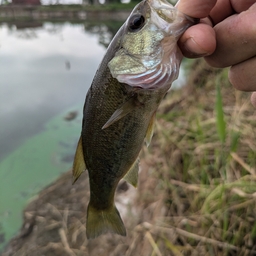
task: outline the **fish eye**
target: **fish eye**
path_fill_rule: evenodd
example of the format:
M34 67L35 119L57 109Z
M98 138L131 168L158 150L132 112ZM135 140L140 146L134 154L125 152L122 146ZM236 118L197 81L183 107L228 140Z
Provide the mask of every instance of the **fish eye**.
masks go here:
M144 26L145 20L144 16L143 16L139 14L136 14L132 16L129 21L129 31L133 32L137 31Z

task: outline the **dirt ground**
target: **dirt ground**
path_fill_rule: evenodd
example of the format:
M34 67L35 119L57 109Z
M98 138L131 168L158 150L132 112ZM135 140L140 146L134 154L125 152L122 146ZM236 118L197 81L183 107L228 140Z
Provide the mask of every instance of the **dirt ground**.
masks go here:
M117 189L116 196L116 204L122 216L128 232L128 237L124 238L117 235L107 234L101 236L93 240L87 240L85 233L86 210L89 197L89 184L87 172L82 175L75 185L72 185L72 175L70 171L61 176L58 180L46 188L35 198L29 204L24 211L24 219L23 226L17 237L13 238L3 254L3 256L31 256L46 255L44 256L58 255L62 256L69 255L105 255L124 255L123 252L129 248L130 250L126 255L135 255L130 245L134 235L137 237L140 233L139 223L144 222L151 219L154 214L162 209L155 206L162 203L159 200L159 195L154 195L153 191L156 185L156 180L153 178L148 178L148 169L146 162L142 162L143 168L141 168L139 189L135 189L124 181L121 181ZM132 228L137 227L136 233ZM144 201L142 205L140 201Z

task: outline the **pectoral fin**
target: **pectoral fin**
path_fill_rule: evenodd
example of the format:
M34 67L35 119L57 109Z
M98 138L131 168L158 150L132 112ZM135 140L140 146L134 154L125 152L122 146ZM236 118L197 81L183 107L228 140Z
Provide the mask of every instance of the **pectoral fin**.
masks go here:
M147 130L145 140L148 147L150 143L154 133L154 127L156 116L156 111L152 116Z
M139 159L137 159L134 163L130 169L123 178L125 180L129 183L135 187L137 187L138 181L139 164Z
M123 104L120 108L116 110L105 124L105 125L101 128L104 129L108 127L125 116L131 112L137 107L138 107L138 104L140 104L136 99L132 98L131 97L128 101Z
M84 171L85 171L86 167L84 160L82 144L82 139L80 136L80 139L79 139L75 155L73 165L73 171L72 169L73 175L73 185L76 181Z

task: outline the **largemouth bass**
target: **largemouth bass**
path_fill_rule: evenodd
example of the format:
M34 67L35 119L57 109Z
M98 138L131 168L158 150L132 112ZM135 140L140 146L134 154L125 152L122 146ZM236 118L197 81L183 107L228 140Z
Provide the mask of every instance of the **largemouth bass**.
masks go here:
M86 233L88 238L94 238L105 232L111 232L126 236L126 230L119 213L114 203L114 194L119 181L123 178L135 186L137 185L138 173L138 156L145 140L148 145L152 136L156 111L161 101L178 75L182 55L177 45L177 41L183 32L196 21L186 16L164 0L144 0L136 6L124 24L117 33L109 46L105 55L97 71L86 97L84 107L81 137L78 144L73 166L74 183L85 169L89 171L90 193L90 199L87 211Z

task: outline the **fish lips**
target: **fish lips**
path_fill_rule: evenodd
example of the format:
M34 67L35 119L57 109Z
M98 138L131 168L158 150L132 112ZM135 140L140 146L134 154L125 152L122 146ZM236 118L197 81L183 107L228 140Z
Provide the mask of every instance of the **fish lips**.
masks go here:
M179 11L177 8L173 6L168 2L164 0L146 0L148 3L150 7L151 11L151 18L157 26L169 36L171 35L177 37L181 36L186 30L189 27L198 23L200 19L196 19L189 16Z

